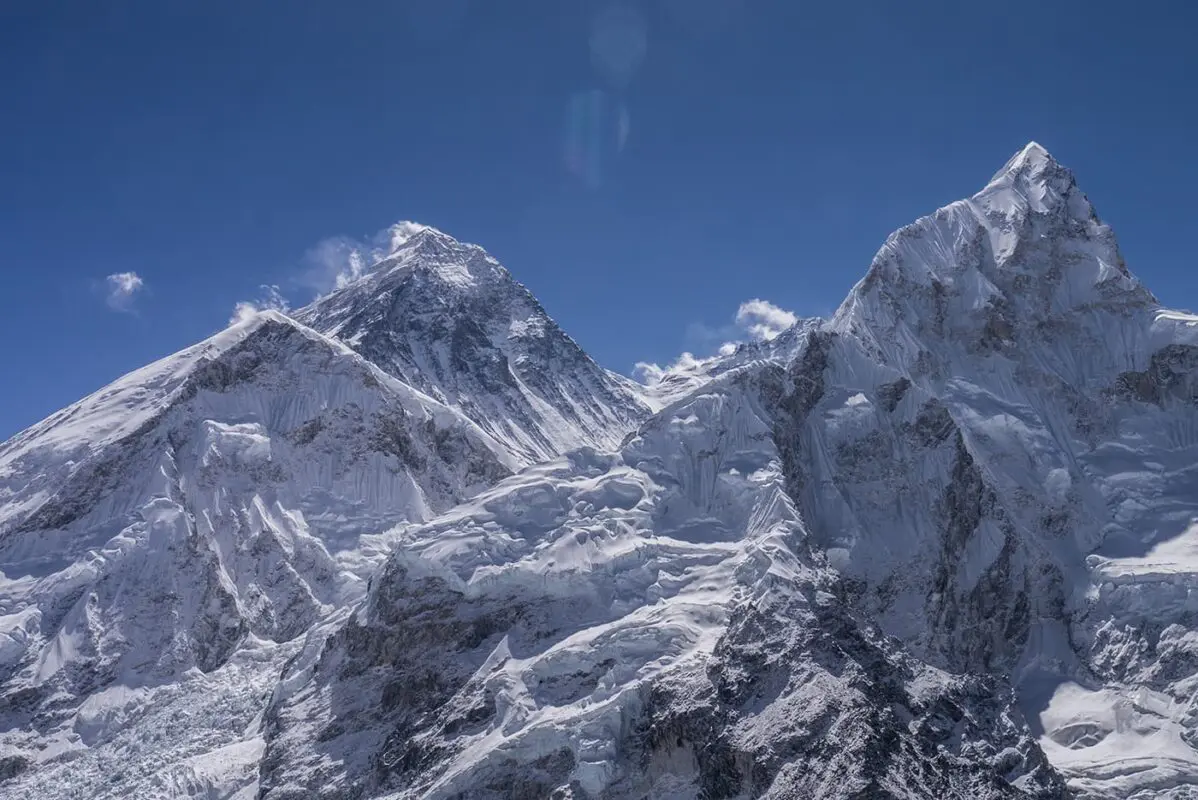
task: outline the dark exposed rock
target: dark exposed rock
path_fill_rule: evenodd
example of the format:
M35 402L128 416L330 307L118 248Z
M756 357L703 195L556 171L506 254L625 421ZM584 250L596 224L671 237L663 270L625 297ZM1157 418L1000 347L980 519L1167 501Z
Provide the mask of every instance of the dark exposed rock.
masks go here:
M691 764L694 796L706 798L809 798L815 800L894 797L1025 798L1068 798L1062 779L1049 768L1037 745L1020 727L1011 694L990 678L953 678L929 698L914 698L906 688L915 670L924 669L866 630L836 602L809 603L781 586L737 610L706 671L678 674L654 686L646 698L643 715L623 745L636 764L604 797L649 799L653 780L659 779L663 753L689 752L690 758L670 757L668 764ZM768 738L748 734L768 707L777 721Z
M334 718L313 748L315 758L337 743L339 732L374 731L369 752L357 753L364 772L338 775L327 790L312 786L310 794L292 794L281 754L290 724L285 709L272 708L267 717L269 748L262 767L261 798L273 800L303 797L338 798L346 777L369 796L431 783L462 745L463 735L486 724L494 716L495 706L470 679L500 637L506 636L516 646L541 646L561 634L546 622L557 608L553 600L514 597L506 603L464 597L439 578L414 576L394 562L378 578L365 623L352 618L326 643L315 671L318 689L331 691ZM533 771L513 766L510 785L535 794L513 794L502 797L546 796L552 782L572 768L555 756Z
M943 404L936 399L932 399L925 403L913 422L903 424L903 431L908 434L917 445L924 448L936 447L945 442L957 432L957 427L947 409Z
M1168 399L1190 404L1198 403L1198 377L1195 373L1198 368L1198 347L1190 345L1168 345L1153 353L1147 370L1125 372L1120 375L1110 391L1115 397L1163 406Z
M893 412L906 394L911 385L911 381L904 376L891 383L884 384L878 388L877 392L880 406L888 413Z
M30 762L27 758L17 755L12 756L0 757L0 784L17 776L29 768Z

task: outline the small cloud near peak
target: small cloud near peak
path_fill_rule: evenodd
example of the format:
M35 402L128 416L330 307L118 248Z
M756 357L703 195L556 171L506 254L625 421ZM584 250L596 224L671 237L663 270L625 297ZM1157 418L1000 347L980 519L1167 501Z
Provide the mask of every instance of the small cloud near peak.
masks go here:
M736 323L755 340L770 341L798 322L798 316L767 301L755 298L741 304L736 315Z
M411 221L400 221L383 229L365 240L344 236L337 236L324 239L308 250L304 257L306 267L300 278L300 283L322 294L345 287L369 271L372 266L394 254L420 234L430 232L445 237L444 233L431 226Z
M229 320L230 325L238 324L252 318L261 311L270 310L286 313L290 310L290 303L282 295L277 285L261 285L262 294L256 301L243 301L236 304Z
M699 357L688 351L681 354L675 361L664 366L656 363L637 362L632 374L635 379L648 386L654 386L669 376L682 376L697 372L718 359L735 354L739 345L746 339L753 341L771 341L799 321L799 316L759 297L740 303L733 323L713 327L703 323L692 323L687 327L686 337L696 349L709 352L714 349L716 354L709 357Z
M106 277L105 281L106 291L106 303L110 309L120 312L133 312L135 299L145 286L144 280L136 273L131 271L111 274Z
M656 385L668 376L673 375L691 373L715 359L713 358L700 358L689 352L683 352L674 362L663 367L655 363L639 362L634 366L633 375L635 379L648 386Z

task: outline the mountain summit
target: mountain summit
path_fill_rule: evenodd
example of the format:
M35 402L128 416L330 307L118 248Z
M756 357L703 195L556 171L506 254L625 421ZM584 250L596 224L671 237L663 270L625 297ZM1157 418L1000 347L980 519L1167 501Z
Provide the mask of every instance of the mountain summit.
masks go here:
M0 793L37 797L116 796L450 800L705 798L921 799L1187 798L1198 784L1197 625L1191 594L1198 580L1198 317L1163 308L1127 269L1115 240L1069 172L1034 142L1014 156L983 189L893 233L831 320L804 320L774 340L717 357L647 398L636 385L597 366L485 250L413 222L392 226L369 269L290 318L268 312L116 382L0 446Z
M1039 143L1032 141L1010 159L991 179L988 185L992 185L1008 180L1014 181L1023 178L1034 179L1038 176L1042 176L1050 170L1055 171L1064 169L1059 162Z
M610 449L650 412L636 383L601 368L550 318L532 294L480 246L461 243L434 228L404 223L393 227L392 249L357 280L297 312L296 318L315 329L346 342L366 358L409 385L461 411L502 444L522 463L532 463L584 445Z

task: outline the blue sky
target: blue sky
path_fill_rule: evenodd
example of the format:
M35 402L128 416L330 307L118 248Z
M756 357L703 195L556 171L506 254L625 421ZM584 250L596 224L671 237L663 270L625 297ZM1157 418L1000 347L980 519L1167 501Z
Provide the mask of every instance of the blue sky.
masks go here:
M742 302L757 297L806 316L835 308L891 230L975 190L1026 141L1037 140L1073 169L1104 218L1115 226L1131 268L1169 305L1198 306L1193 240L1198 204L1196 6L1181 2L1054 1L809 3L798 0L371 0L278 3L217 0L11 0L0 5L0 336L3 343L0 439L128 371L223 327L234 305L274 283L296 304L313 295L311 250L329 236L364 237L398 219L416 219L488 248L534 291L561 325L606 366L628 372L638 360L668 362L681 351L711 348Z

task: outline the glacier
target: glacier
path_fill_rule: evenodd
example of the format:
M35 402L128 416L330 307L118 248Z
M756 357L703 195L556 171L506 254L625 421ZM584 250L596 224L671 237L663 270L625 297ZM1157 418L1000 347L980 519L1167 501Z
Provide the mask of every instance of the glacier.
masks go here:
M109 797L490 799L513 798L1181 798L1198 796L1198 619L1191 587L1198 586L1198 317L1165 308L1128 270L1115 238L1068 170L1034 142L1019 152L977 193L894 232L835 314L690 364L644 387L597 365L490 254L433 228L402 222L362 274L294 314L262 311L203 342L127 376L0 445L0 797Z

